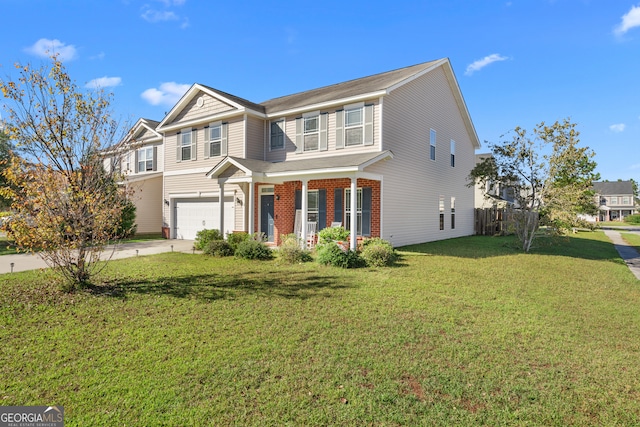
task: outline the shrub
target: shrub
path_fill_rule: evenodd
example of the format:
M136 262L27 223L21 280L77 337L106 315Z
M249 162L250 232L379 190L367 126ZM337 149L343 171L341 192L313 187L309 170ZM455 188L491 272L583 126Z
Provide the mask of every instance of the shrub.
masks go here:
M386 240L379 238L371 238L373 239L368 239L363 242L362 247L361 256L368 267L380 267L392 265L397 260L397 254L391 244Z
M639 224L640 226L640 214L636 214L632 215L629 215L625 217L625 222L633 224Z
M206 254L218 257L230 256L234 255L234 250L230 244L226 241L222 240L213 240L208 242L207 246L204 248L203 252Z
M120 221L117 232L117 237L121 239L127 238L132 236L136 233L137 229L137 225L135 224L136 216L136 208L135 204L131 200L127 200L124 205L121 215Z
M301 241L296 234L289 234L282 237L282 241L279 250L278 249L279 256L283 261L291 264L307 262L313 260L309 251L301 247Z
M318 241L317 246L321 247L326 244L331 242L338 241L347 241L350 235L350 231L345 229L345 228L341 226L339 227L330 227L322 229L318 234Z
M227 234L227 241L235 253L239 244L249 238L249 234L247 232L239 231L238 232L234 232L230 233Z
M195 241L194 242L194 249L204 251L207 247L210 242L216 240L223 240L223 236L218 229L205 229L197 232Z
M319 247L316 248L317 254L317 261L322 264L326 265L330 265L343 268L355 268L363 265L362 260L356 251L352 251L346 247L335 242L328 242Z
M252 237L240 242L235 252L235 257L253 260L268 260L273 258L273 254L271 250L263 241L261 236L256 233Z

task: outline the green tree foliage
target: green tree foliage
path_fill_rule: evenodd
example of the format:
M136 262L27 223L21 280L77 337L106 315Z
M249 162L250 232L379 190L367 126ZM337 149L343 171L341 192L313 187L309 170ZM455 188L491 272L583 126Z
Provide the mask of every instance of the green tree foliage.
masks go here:
M600 177L595 171L596 163L592 160L595 154L586 147L579 147L579 133L576 129L576 125L567 119L549 126L542 122L535 127L532 134L519 127L515 128L511 138L497 144L490 145L492 155L484 159L473 168L469 177L471 186L477 183L485 186L488 181L511 189L515 200L513 214L515 225L515 231L525 252L529 251L534 240L542 219L553 230L561 233L578 223L577 213L592 213L597 209L593 195L592 183Z
M106 243L119 238L123 210L128 205L125 190L116 184L120 177L103 167L103 150L115 142L120 125L111 118L110 97L101 91L83 94L71 79L60 60L54 55L50 64L37 68L27 65L15 65L20 77L16 80L0 80L0 89L11 105L8 109L10 117L5 130L22 156L11 153L4 176L8 182L1 190L2 195L12 200L13 218L3 226L20 250L35 252L67 280L68 289L72 290L89 283L91 277L106 265L97 262L110 255L104 251Z
M10 163L11 156L14 150L13 144L11 142L8 135L4 130L4 128L0 128L0 187L4 187L10 185L5 177L4 172L7 168ZM10 206L11 200L0 193L0 210L1 210ZM0 127L4 124L0 121Z

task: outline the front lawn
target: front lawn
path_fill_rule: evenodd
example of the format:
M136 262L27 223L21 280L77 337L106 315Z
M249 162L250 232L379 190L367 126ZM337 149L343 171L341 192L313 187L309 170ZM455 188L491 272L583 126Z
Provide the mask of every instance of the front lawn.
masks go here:
M102 283L90 292L62 294L45 271L0 276L0 405L64 405L66 425L367 425L386 426L409 425L640 425L640 286L602 232L576 234L557 247L545 246L528 255L515 251L511 238L471 237L402 248L399 264L393 268L345 270L311 264L287 266L274 261L260 262L174 253L112 261Z

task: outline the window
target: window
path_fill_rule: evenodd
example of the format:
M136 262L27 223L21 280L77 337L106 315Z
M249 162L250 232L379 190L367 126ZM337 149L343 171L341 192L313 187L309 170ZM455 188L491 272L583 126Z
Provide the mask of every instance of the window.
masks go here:
M631 204L630 197L631 196L622 196L622 204L625 205L629 205Z
M455 142L456 141L452 140L450 142L450 152L451 150L450 161L451 167L455 167Z
M436 131L432 129L430 131L430 159L434 161L436 160Z
M304 124L303 133L304 131L304 151L317 151L319 147L319 115L315 115L303 118Z
M451 229L455 229L455 197L451 197Z
M123 157L121 171L122 173L126 173L130 171L131 169L130 163L131 161L131 152L127 152Z
M357 235L362 235L362 199L363 201L362 192L362 188L358 188L356 198L357 202L356 209L356 231ZM348 231L350 229L351 213L351 189L347 188L345 191L345 227Z
M222 151L221 149L222 141L222 125L220 124L210 125L206 131L208 135L208 140L205 144L209 145L208 157L213 157L220 156ZM206 147L205 150L206 153Z
M279 120L277 121L271 122L270 128L270 150L276 150L284 148L284 120Z
M320 207L319 198L319 190L311 190L306 194L308 195L307 206L307 222L314 222L318 223L319 217L319 205Z
M440 194L439 199L439 213L440 211L439 218L439 228L440 230L444 230L444 209L445 211L444 202L444 196Z
M154 170L153 165L153 147L145 147L138 150L137 157L137 172L141 172L150 171Z
M362 145L364 132L363 129L363 107L358 107L356 108L346 109L344 113L345 117L345 146L349 146Z
M181 131L178 135L178 160L190 160L195 157L195 148L194 144L192 140L192 133L190 129L186 129Z
M611 205L617 205L618 203L618 197L616 196L611 196Z

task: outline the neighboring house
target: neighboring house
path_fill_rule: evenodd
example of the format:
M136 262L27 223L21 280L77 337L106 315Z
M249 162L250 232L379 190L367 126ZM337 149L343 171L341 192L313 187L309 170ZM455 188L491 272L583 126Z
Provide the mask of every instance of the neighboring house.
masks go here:
M163 136L164 146L162 213L164 232L171 238L194 239L198 230L215 228L227 233L234 231L260 232L277 245L282 236L297 231L304 238L309 230L340 224L351 230L353 248L360 237L383 237L397 246L473 234L474 189L467 187L467 177L475 162L475 151L480 145L449 60L442 59L257 103L199 84L194 84L154 130Z
M500 183L496 183L489 181L483 184L477 183L474 186L475 208L484 209L494 207L504 208L508 206L519 206L515 198L515 189ZM486 158L491 158L493 154L489 153L476 154L476 164L480 163Z
M163 189L163 163L164 152L162 135L155 130L159 122L147 119L139 119L124 139L117 145L117 152L112 152L114 158L118 160L113 164L122 174L124 178L123 184L130 190L131 198L136 207L136 234L160 233L162 229Z
M623 221L625 217L636 213L635 198L632 181L620 181L606 182L594 182L593 187L597 203L599 207L598 221Z

